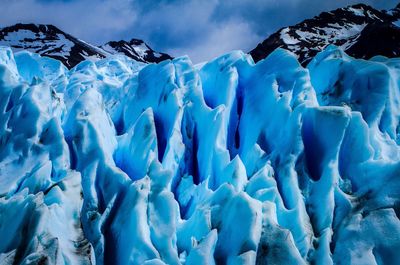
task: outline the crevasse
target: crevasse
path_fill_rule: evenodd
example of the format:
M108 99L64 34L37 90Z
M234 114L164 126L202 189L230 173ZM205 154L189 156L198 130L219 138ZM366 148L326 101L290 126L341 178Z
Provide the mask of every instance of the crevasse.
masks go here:
M352 59L333 45L314 58L304 69L292 54L280 48L256 65L248 55L239 51L231 52L203 65L193 65L187 56L147 66L120 55L96 61L84 61L69 71L58 61L24 51L13 54L9 48L0 49L0 264L381 264L400 264L400 160L400 59L374 58L368 61Z

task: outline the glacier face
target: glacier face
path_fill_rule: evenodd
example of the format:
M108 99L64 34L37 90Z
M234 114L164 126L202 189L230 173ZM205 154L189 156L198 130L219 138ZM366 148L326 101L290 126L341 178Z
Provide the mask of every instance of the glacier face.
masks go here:
M374 58L368 61L352 59L333 45L313 58L307 68L303 68L292 53L279 49L255 65L249 56L237 51L225 55L203 65L193 65L187 56L146 66L122 55L95 61L84 61L69 71L60 62L24 51L13 54L9 47L0 49L0 264L400 264L400 259L396 252L400 247L400 91L400 59Z

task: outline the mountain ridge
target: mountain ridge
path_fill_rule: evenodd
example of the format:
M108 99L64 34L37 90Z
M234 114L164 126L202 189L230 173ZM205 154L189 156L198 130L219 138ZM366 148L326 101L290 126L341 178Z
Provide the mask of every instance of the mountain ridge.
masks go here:
M108 52L113 53L111 54L119 53L123 54L134 59L138 61L145 62L152 62L156 63L168 59L173 59L169 54L163 53L153 51L143 40L133 38L128 41L123 40L117 41L110 41L100 46L99 47ZM149 53L146 51L152 51Z
M168 59L173 59L170 55L157 52L150 48L144 41L137 39L132 39L129 41L119 40L121 41L111 41L99 46L92 45L65 32L53 25L47 24L27 24L19 23L11 26L0 28L0 45L9 46L15 51L26 50L59 60L67 67L71 68L88 58L104 58L113 54L123 54L137 61L147 63L156 63Z
M388 57L396 56L400 54L400 47L398 43L400 32L400 24L396 24L400 17L400 4L390 10L378 10L366 4L356 4L327 12L323 12L312 18L304 20L292 26L284 27L273 33L249 52L256 62L267 57L271 52L277 48L283 48L292 52L298 56L300 62L305 65L319 52L326 48L329 44L333 44L341 48L353 57L358 58L369 59L376 55L382 55Z

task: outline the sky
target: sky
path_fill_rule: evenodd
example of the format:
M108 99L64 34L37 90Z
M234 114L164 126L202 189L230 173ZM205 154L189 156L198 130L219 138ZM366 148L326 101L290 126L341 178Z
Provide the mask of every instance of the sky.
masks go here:
M129 39L134 38L142 39L155 50L168 53L174 56L189 55L193 62L205 61L229 51L239 49L247 52L256 46L260 42L280 28L298 23L304 19L312 17L323 11L327 11L352 4L361 3L368 4L378 9L388 9L395 6L400 0L251 0L161 0L157 1L153 0L0 0L0 27L8 26L17 23L31 23L52 24L72 35L93 44L99 45L111 40Z

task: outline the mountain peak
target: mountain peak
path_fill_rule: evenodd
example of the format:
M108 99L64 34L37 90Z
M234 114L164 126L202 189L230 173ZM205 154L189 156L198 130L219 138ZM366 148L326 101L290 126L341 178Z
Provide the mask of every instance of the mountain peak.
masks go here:
M394 11L390 12L377 10L372 7L365 4L358 4L341 8L328 12L323 12L313 18L305 20L293 26L283 28L271 35L254 49L250 53L255 61L263 59L274 50L279 47L284 48L296 54L302 64L305 65L319 52L329 45L333 44L341 48L352 56L363 58L369 58L376 55L393 56L400 53L400 47L394 43L398 37L391 38L400 34L400 28L393 24L400 17L398 12ZM365 49L365 42L374 44ZM357 45L361 40L364 45Z
M123 54L134 59L138 61L145 62L154 62L156 63L168 59L172 59L172 57L167 54L163 53L156 52L146 44L143 40L137 39L132 39L128 41L123 40L117 41L111 41L104 44L100 46L102 49L112 54Z

